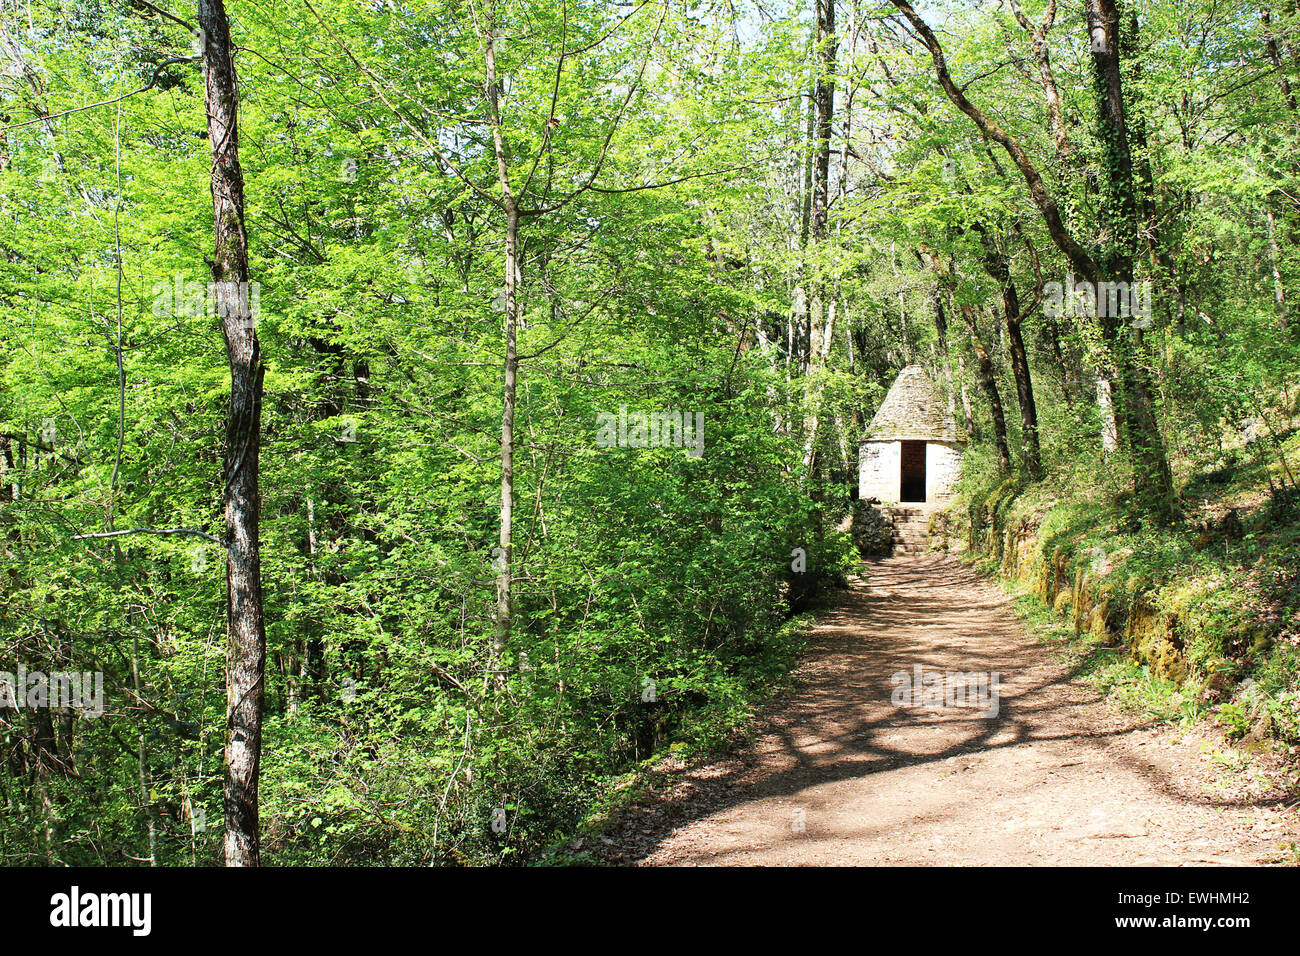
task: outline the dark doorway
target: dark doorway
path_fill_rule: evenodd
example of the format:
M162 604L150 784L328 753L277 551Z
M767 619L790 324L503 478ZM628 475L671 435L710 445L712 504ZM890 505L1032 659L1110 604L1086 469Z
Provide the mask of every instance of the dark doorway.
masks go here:
M900 502L926 502L926 443L922 441L901 441Z

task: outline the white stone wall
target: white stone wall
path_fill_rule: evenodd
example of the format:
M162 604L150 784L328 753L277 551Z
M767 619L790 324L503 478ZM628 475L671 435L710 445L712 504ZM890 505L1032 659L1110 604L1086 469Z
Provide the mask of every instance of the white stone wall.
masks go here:
M959 447L953 444L938 442L928 442L926 448L926 502L933 502L950 497L954 486L960 474L961 453Z
M885 504L898 503L900 495L901 442L896 441L867 441L861 445L860 462L859 497L863 499L876 498Z
M860 455L859 496L863 499L876 498L885 504L897 504L900 497L901 441L868 441L861 444ZM950 497L960 473L961 453L959 444L932 441L926 443L926 503L932 503L945 500Z

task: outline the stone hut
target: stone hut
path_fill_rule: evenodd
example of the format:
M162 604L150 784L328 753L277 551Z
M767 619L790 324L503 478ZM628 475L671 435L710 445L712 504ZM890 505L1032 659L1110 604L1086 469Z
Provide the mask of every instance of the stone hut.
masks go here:
M885 505L911 504L938 505L948 500L959 473L962 451L968 439L955 420L942 396L921 366L909 365L900 372L870 424L860 450L859 498L875 498Z

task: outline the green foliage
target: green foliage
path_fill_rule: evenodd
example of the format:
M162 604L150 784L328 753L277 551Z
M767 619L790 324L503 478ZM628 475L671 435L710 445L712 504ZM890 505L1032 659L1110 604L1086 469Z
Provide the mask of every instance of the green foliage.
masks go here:
M1135 614L1178 620L1181 714L1214 705L1288 740L1297 737L1297 400L1296 124L1267 43L1255 9L1207 1L1148 3L1122 45L1128 143L1101 119L1082 10L1061 7L1048 38L1070 150L1059 153L1027 33L1001 5L930 3L956 83L1025 148L1079 243L1100 258L1126 254L1153 291L1152 321L1108 341L1095 318L1045 314L1038 294L1070 273L1018 171L935 86L932 60L870 6L842 5L826 236L810 237L809 4L558 4L544 0L263 3L232 4L252 278L260 285L259 339L268 366L263 417L261 532L268 654L261 824L267 863L523 863L541 858L665 750L704 751L741 729L799 647L791 616L843 581L883 532L847 503L863 429L899 367L924 362L972 436L954 526L1004 564L1007 528L1035 528L1031 572L1061 555L1107 599L1109 627ZM221 546L193 534L74 539L111 530L183 528L220 537L228 373L218 320L203 307L213 237L202 79L189 33L146 4L37 0L0 11L0 665L103 671L107 712L97 720L0 709L0 858L24 864L216 863L221 815L225 582ZM1095 375L1120 359L1146 371L1181 497L1182 516L1156 523L1139 500L1143 476L1128 451L1108 455ZM503 167L521 209L512 638L494 647L505 356ZM999 281L988 274L986 235L1019 291L1046 477L1031 481ZM603 446L597 439L603 415L700 414L704 448ZM1097 645L1097 672L1155 701L1169 675ZM987 342L1014 461L999 463L972 336ZM483 17L491 7L501 118L492 130ZM1298 15L1274 11L1273 28L1289 36ZM1132 176L1113 175L1124 144L1133 158ZM814 313L830 336L814 356Z
M723 27L675 11L524 2L499 5L499 70L509 80L501 131L515 183L526 215L516 442L514 636L500 659L492 651L502 395L501 244L505 226L482 104L483 47L472 12L461 5L325 3L286 8L234 4L252 276L261 286L258 332L266 362L261 531L268 660L261 792L264 861L274 864L525 863L568 834L625 772L673 746L704 750L736 732L789 667L799 640L789 618L854 564L847 535L836 532L844 488L800 474L800 434L772 427L797 391L752 344L752 315L779 305L772 287L718 272L717 258L749 245L738 223L762 195L771 101L791 78L787 23L772 23L753 58L736 56ZM178 526L221 535L220 472L228 382L218 322L201 307L212 229L201 76L193 64L171 64L153 89L111 105L7 131L0 145L0 431L10 436L0 511L0 647L4 664L103 670L108 713L71 722L64 768L48 775L27 747L40 715L6 712L0 854L7 863L218 863L225 712L223 559L219 547L194 536L72 541L74 533ZM41 88L0 77L3 113L17 121L138 90L163 59L190 55L191 37L148 10L37 3L20 48ZM703 420L702 447L601 447L600 415L678 411ZM847 415L861 383L827 372L827 401Z

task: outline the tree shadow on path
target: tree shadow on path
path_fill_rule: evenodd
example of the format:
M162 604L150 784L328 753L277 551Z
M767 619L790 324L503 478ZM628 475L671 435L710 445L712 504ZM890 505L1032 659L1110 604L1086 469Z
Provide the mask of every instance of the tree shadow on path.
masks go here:
M973 800L996 806L1061 806L1065 818L1087 812L1092 790L1122 777L1139 779L1167 800L1190 806L1242 807L1247 801L1209 796L1114 742L1149 725L1148 719L1117 716L1095 688L1076 679L1086 660L1067 669L1046 646L1026 634L1001 590L952 558L928 556L881 559L866 565L864 577L823 613L795 675L795 690L770 704L751 742L732 755L669 775L669 789L623 811L605 832L612 863L637 862L670 849L670 862L708 862L754 843L785 841L810 813L825 823L823 838L844 841L846 852L863 837L888 840L891 830L902 837L922 826L938 826L958 835L997 816L993 811L968 822ZM926 671L999 674L1000 698L996 716L983 716L971 706L923 707L893 705L894 675L919 665ZM976 759L988 771L962 778ZM1279 797L1248 804L1255 807L1277 804Z

